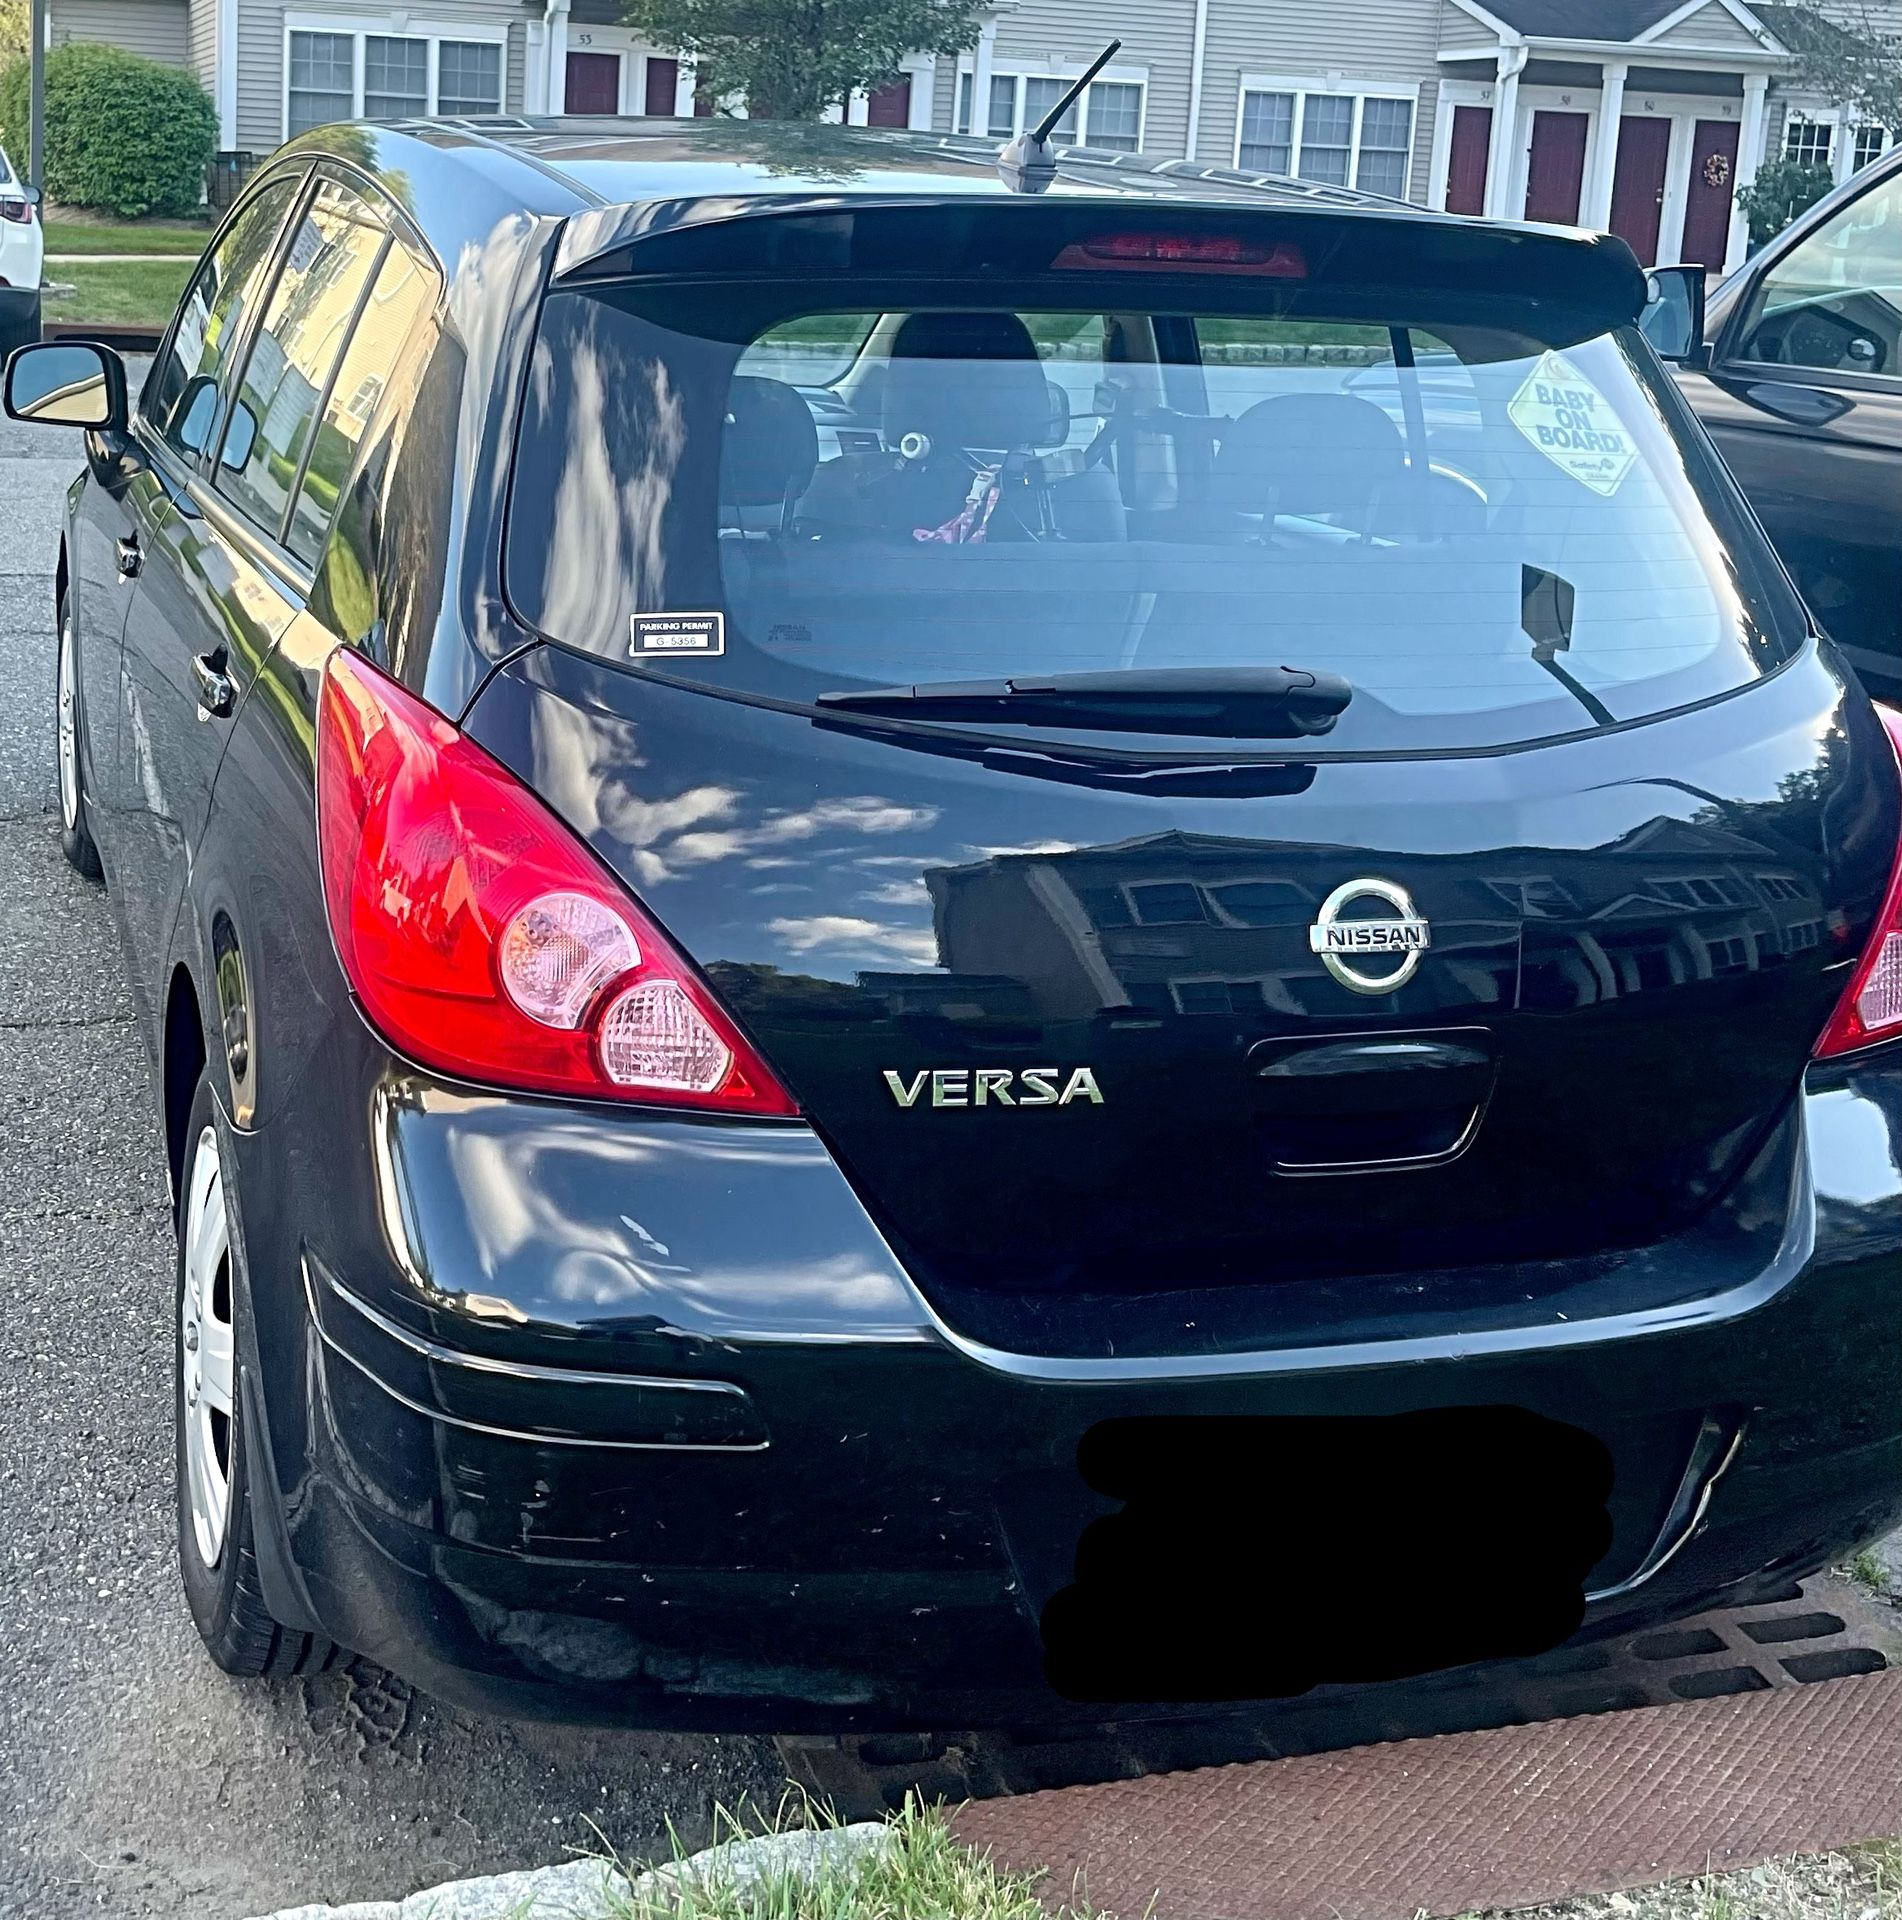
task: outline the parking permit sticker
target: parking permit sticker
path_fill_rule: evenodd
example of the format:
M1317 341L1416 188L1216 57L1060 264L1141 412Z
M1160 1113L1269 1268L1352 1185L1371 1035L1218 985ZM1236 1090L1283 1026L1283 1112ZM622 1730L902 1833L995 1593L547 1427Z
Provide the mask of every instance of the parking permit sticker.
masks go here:
M704 613L636 614L630 616L630 653L637 655L689 654L702 656L723 654L725 650L724 616L721 612Z
M1508 416L1524 437L1570 476L1605 497L1615 493L1637 460L1637 449L1609 401L1558 352L1547 351L1508 406Z

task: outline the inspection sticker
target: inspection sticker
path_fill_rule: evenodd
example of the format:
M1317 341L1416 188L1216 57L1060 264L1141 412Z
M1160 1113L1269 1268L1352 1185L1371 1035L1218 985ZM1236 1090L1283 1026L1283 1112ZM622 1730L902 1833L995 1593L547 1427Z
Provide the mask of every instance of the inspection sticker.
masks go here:
M630 616L630 653L640 655L678 654L721 655L725 650L724 614L720 612L704 613L636 614Z
M1507 407L1509 417L1524 437L1570 476L1607 498L1616 492L1639 457L1636 448L1609 401L1558 352L1547 351Z

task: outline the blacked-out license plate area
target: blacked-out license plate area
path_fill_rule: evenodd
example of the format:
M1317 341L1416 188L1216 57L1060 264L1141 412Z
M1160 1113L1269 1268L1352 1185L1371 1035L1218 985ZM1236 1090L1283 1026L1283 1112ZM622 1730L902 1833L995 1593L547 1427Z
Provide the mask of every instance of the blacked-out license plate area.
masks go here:
M1585 1578L1610 1545L1611 1454L1594 1436L1516 1408L1477 1408L1369 1418L1145 1418L1101 1423L1084 1436L1078 1466L1092 1490L1122 1504L1082 1530L1069 1584L1053 1594L1041 1615L1048 1677L1070 1699L1105 1702L1206 1701L1288 1697L1325 1683L1361 1684L1547 1651L1573 1635L1583 1618Z

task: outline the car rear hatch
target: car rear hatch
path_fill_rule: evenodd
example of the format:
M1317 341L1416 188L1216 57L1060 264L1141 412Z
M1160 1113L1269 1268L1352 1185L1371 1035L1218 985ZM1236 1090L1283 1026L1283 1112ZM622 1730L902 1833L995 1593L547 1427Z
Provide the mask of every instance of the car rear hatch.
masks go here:
M505 584L516 613L554 643L512 662L475 708L471 728L581 831L704 971L825 1139L919 1283L955 1320L961 1298L1094 1296L1467 1269L1472 1281L1658 1240L1709 1213L1786 1114L1879 905L1897 841L1895 760L1866 702L1807 637L1799 606L1631 325L1642 280L1615 246L1390 217L1070 204L783 214L682 228L573 259L545 305L514 477Z

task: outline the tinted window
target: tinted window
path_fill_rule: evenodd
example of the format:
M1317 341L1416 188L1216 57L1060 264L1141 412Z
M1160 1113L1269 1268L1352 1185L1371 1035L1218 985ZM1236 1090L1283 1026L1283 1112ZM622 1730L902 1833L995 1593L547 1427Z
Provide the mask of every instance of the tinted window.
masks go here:
M1743 330L1742 356L1751 360L1830 371L1902 377L1902 175L1894 175L1845 207L1773 265L1753 297Z
M298 556L314 565L360 446L404 346L420 319L433 308L438 288L433 271L420 265L401 245L393 245L385 255L333 379L290 524L287 543Z
M279 181L264 189L235 219L205 258L184 297L167 350L154 365L141 401L145 419L177 451L191 458L203 451L215 420L218 377L242 332L245 309L259 292L274 242L301 182Z
M1620 333L1551 345L1521 327L1385 324L1224 310L1216 286L1202 311L1144 311L1145 284L1115 311L991 305L974 285L833 318L785 309L799 291L723 289L718 307L692 287L557 294L545 304L514 491L506 569L516 606L551 637L670 673L797 699L837 689L1043 672L1287 664L1342 673L1356 692L1328 748L1503 744L1643 717L1747 684L1801 629L1719 477L1673 434L1671 400L1640 342ZM644 615L723 614L717 650L705 624L674 631Z
M387 237L364 201L347 187L327 181L302 217L264 311L226 431L217 485L245 514L274 536L279 532L334 369Z

